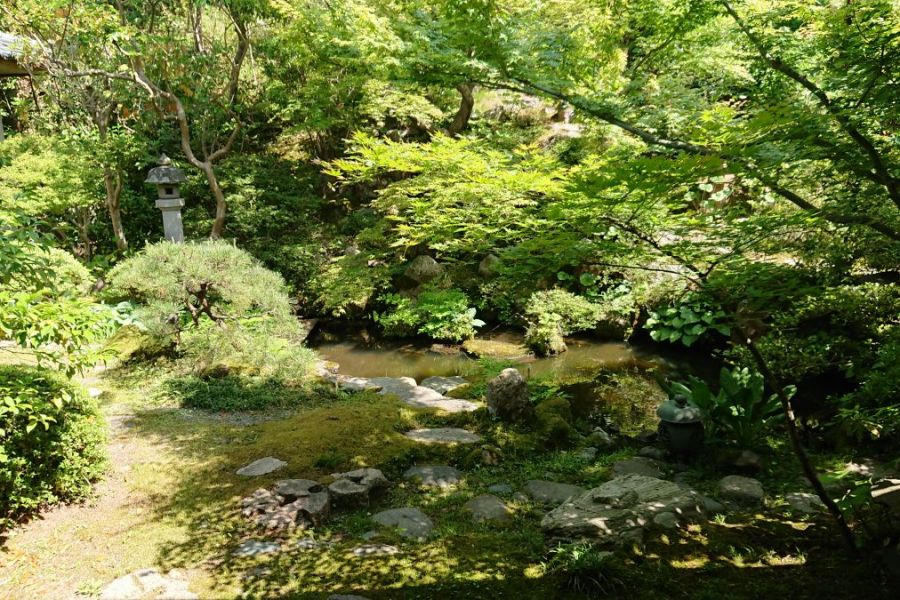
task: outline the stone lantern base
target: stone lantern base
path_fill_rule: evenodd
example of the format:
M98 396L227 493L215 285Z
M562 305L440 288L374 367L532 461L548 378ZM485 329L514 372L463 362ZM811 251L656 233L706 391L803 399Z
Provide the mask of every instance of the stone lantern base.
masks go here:
M162 214L165 239L176 242L182 242L184 238L181 210L184 205L184 199L180 198L168 198L166 199L157 199L155 205L161 210Z

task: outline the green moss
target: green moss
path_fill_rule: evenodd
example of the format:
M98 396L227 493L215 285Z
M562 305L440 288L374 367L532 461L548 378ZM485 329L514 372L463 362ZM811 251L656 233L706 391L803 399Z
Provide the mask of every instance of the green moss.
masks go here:
M465 341L462 345L464 351L473 356L480 358L484 358L507 359L511 360L529 357L531 353L524 345L496 340L479 339L474 338Z
M169 355L175 350L172 341L158 338L134 326L128 325L120 328L107 342L106 349L113 351L118 359L123 363L135 360L142 360L149 359L164 355Z
M557 396L545 400L537 405L536 410L537 429L540 437L544 444L550 447L561 447L571 444L577 436L575 429L571 426L572 416L571 405L565 397Z

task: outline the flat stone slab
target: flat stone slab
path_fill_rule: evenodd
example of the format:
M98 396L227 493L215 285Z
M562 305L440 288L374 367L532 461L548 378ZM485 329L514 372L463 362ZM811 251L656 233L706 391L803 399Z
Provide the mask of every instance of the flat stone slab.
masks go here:
M465 429L457 428L424 428L408 431L403 435L417 442L429 444L467 444L479 442L482 438L478 435Z
M238 545L233 554L239 557L249 557L275 553L280 551L281 547L278 543L270 541L251 540L247 540Z
M432 376L423 380L419 385L433 390L441 394L446 394L455 389L468 384L467 380L460 376L440 377L442 376Z
M170 600L196 600L198 595L188 590L188 581L178 572L174 570L163 576L159 571L153 568L143 568L118 578L106 586L101 593L100 600L141 600L148 597Z
M250 477L264 475L275 471L287 465L287 463L279 459L269 456L257 460L237 470L236 474L240 476Z
M465 412L470 412L478 409L480 405L470 401L445 397L442 392L427 386L419 386L414 379L409 377L378 377L370 378L350 376L323 371L321 377L347 391L360 391L371 390L383 395L390 394L396 396L406 404L414 408L437 409L452 413ZM462 378L428 378L430 379L453 380L459 379L466 383ZM446 387L450 383L444 382L441 387Z
M484 494L476 497L469 501L464 505L464 509L470 513L474 521L479 522L495 522L499 523L508 522L511 517L511 512L504 502L494 495L488 494Z
M586 489L576 485L540 480L529 480L523 488L523 492L534 501L543 504L560 504L564 502L574 495L583 493Z
M547 535L566 538L593 538L602 541L617 543L640 540L646 528L654 526L665 529L677 527L680 521L703 515L704 509L697 494L691 490L687 490L670 481L634 474L616 478L600 486L573 497L546 515L541 522L541 527Z
M354 548L351 552L352 556L362 557L385 556L400 554L400 549L395 546L384 544L367 544Z
M436 466L418 466L410 467L403 475L404 479L416 480L421 486L426 487L445 489L458 485L461 481L464 475L454 467L443 465Z
M639 456L614 463L612 467L613 473L618 476L633 474L657 478L663 478L664 474L656 461L650 458Z
M373 520L383 526L397 529L401 536L411 539L422 539L428 536L433 527L433 523L429 517L419 509L411 507L391 509L377 513L371 517Z

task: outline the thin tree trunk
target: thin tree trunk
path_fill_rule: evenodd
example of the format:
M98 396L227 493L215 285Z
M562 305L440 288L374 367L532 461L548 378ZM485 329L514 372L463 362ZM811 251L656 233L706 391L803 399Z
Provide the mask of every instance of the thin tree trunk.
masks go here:
M468 83L458 84L456 89L460 92L461 96L460 106L447 130L448 134L452 136L456 136L466 129L470 120L474 106L473 86Z
M817 474L804 448L797 429L795 416L790 399L784 390L778 378L770 368L754 343L744 332L739 331L743 345L748 349L756 364L769 386L773 389L781 404L786 420L789 437L795 454L806 477L813 487L816 493L834 519L848 552L853 556L858 556L859 552L855 544L853 534L842 511L829 496Z
M222 190L212 165L210 162L204 162L199 165L205 176L215 200L216 204L215 216L210 235L211 239L218 239L222 237L224 230L226 211L226 201Z
M110 219L117 249L119 253L124 253L127 249L128 245L123 226L120 205L121 191L122 187L121 174L118 170L114 172L109 166L104 166L104 183L106 191L106 205Z

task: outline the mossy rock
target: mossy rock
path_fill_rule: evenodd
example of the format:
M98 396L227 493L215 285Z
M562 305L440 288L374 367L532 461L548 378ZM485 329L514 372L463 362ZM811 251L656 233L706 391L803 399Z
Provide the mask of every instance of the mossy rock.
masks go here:
M456 399L472 399L475 390L473 384L463 384L445 393L445 396Z
M468 354L480 358L488 358L517 360L531 358L532 354L524 345L496 340L490 340L473 338L463 342L462 346L464 351Z
M545 446L554 448L570 446L578 435L571 423L573 418L570 402L564 397L555 397L542 401L536 408L537 431L540 439Z
M159 338L130 324L122 327L107 341L106 349L114 351L118 359L123 363L140 360L145 360L163 356L173 355L174 349L174 341L170 339Z

